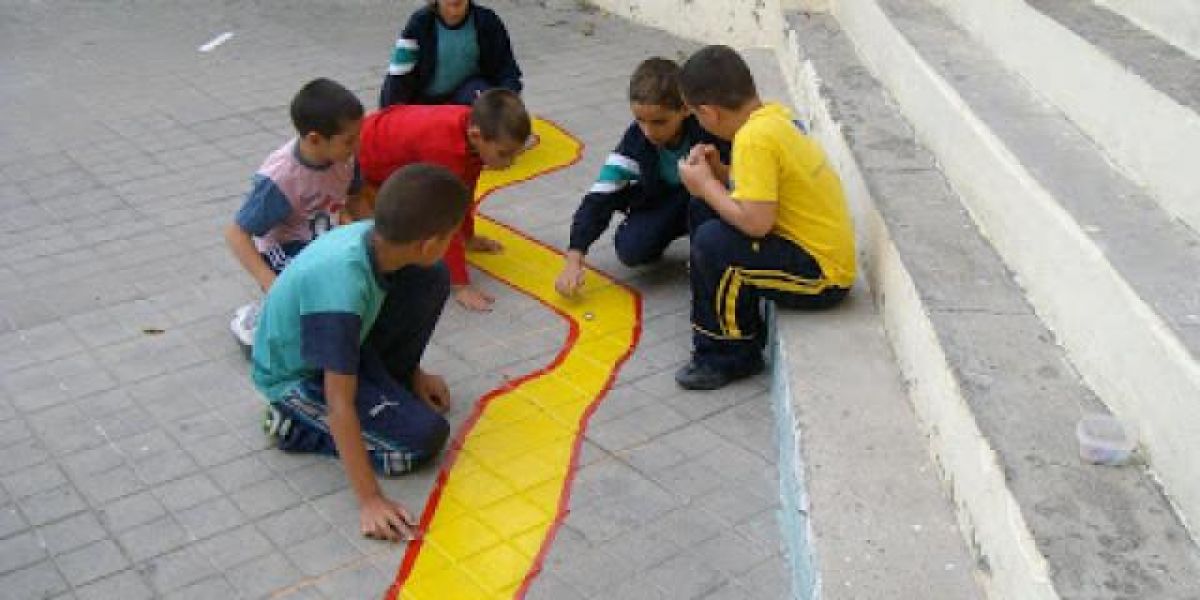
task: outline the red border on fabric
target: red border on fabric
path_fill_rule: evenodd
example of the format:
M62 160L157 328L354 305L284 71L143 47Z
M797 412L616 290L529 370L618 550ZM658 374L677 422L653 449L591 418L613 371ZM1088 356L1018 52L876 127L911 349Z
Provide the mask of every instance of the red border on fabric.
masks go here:
M642 324L642 301L638 292L605 272L597 270L615 284L629 291L634 300L635 318L630 345L615 364L599 394L592 401L582 415L555 517L551 523L541 547L515 596L516 600L523 598L537 575L566 515L585 432L592 416L611 388L618 372L632 353L640 340ZM560 365L572 349L579 336L579 325L578 321L541 299L518 288L510 281L493 274L496 279L520 293L530 296L568 322L569 331L562 349L549 364L491 390L480 399L464 423L450 448L445 464L439 473L419 524L419 530L425 530L435 514L449 474L456 463L459 451L475 424L494 398L520 384L552 371ZM420 553L424 540L417 540L409 543L393 584L388 588L384 600L396 600ZM495 192L575 165L581 159L584 145L554 121L542 119L579 144L574 157L568 162L526 178L512 181L491 190L478 200L480 205ZM509 229L512 233L561 256L560 251L495 219L480 214L479 217Z

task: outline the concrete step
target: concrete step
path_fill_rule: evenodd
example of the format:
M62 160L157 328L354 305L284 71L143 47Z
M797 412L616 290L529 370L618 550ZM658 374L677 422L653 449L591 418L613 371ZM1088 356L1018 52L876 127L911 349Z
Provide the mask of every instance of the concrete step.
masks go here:
M784 514L799 517L784 529L800 533L808 539L791 551L803 598L843 599L876 598L941 598L967 600L984 598L977 578L983 575L958 528L954 507L942 488L940 474L931 457L926 437L916 418L867 282L860 281L848 302L832 311L810 314L778 313L779 354L773 364L785 370L775 376L781 387L778 397L786 400L778 417L785 450L779 465L795 474L787 498L795 502L795 511Z
M993 53L1005 66L1025 78L1037 93L1056 106L1102 147L1105 153L1138 183L1172 215L1200 232L1200 178L1196 177L1194 151L1200 144L1200 61L1150 33L1125 18L1087 0L931 0ZM1180 18L1186 18L1186 9L1178 8Z
M1100 4L1121 15L1172 44L1182 49L1193 57L1200 58L1200 4L1192 0L1157 0L1150 2L1143 0L1095 0Z
M1200 412L1200 361L1200 236L1163 211L1144 191L1123 177L1069 119L1034 95L1023 81L1009 73L990 53L929 3L919 0L839 0L833 11L868 68L881 80L964 201L970 215L1016 276L1039 316L1049 327L1087 383L1113 411L1140 433L1149 462L1186 520L1200 523L1200 481L1193 458L1200 455Z
M859 228L866 274L908 389L911 401L957 509L960 526L975 555L987 596L1025 600L1060 598L1200 598L1200 553L1149 470L1138 466L1115 468L1085 465L1080 462L1073 430L1081 414L1106 411L1041 319L999 253L977 227L970 194L959 195L939 166L956 175L965 167L946 164L940 138L915 134L937 120L927 117L910 125L898 107L909 108L907 98L891 96L870 72L889 71L886 85L930 104L950 129L972 127L953 118L967 107L932 95L950 86L928 79L933 70L902 39L876 4L843 0L835 6L838 18L794 14L788 18L794 54L782 54L798 104L807 108L814 132L829 153L859 211ZM977 173L1004 192L1013 189L993 174L1007 167L986 154L989 161L976 162ZM867 56L874 69L861 63L851 40L864 52L864 41L878 45ZM959 52L964 41L942 36L947 52ZM1046 251L1045 239L1029 236L1024 241ZM959 150L969 157L979 153L965 140ZM843 35L839 21L854 33ZM841 360L854 360L849 349Z
M849 300L837 309L818 313L776 312L773 349L774 393L781 446L780 464L785 538L793 564L794 586L798 598L952 598L956 600L982 599L975 562L958 529L953 505L943 493L939 475L910 403L866 280L860 277ZM774 53L764 50L744 50L761 96L791 104L791 94Z

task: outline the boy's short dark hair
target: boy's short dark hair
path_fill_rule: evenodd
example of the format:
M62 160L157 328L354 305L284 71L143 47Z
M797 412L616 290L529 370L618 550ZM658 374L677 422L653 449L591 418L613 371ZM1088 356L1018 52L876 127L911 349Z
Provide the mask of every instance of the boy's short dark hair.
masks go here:
M531 135L531 119L519 95L509 89L495 88L484 92L473 102L470 117L471 123L479 129L484 139L489 141L506 140L524 143Z
M714 105L725 109L736 110L757 97L757 90L750 70L738 53L728 46L720 45L711 45L703 48L692 55L683 66L679 77L681 91L687 103L692 106L707 105Z
M302 137L314 131L324 137L329 138L341 132L347 123L361 119L364 114L364 107L356 96L343 86L327 78L319 78L306 83L293 98L290 108L291 118L298 134Z
M443 236L456 229L466 214L470 200L469 193L464 183L446 168L426 163L414 163L398 169L386 180L377 193L374 215L376 232L387 242L400 244Z
M652 57L641 62L631 76L629 87L629 100L631 104L636 104L660 106L676 110L682 109L684 105L679 86L680 67L674 61L659 57Z

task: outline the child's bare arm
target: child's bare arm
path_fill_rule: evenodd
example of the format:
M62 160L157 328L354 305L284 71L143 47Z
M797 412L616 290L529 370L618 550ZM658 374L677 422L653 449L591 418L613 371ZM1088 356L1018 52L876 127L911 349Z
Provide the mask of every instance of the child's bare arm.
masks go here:
M368 457L355 407L355 396L357 388L357 376L338 373L326 370L324 374L325 393L328 406L328 424L348 479L360 505L360 525L365 536L396 541L415 538L412 517L403 506L386 498L381 492Z
M228 246L241 265L256 281L264 291L268 290L273 283L276 276L269 266L256 249L251 235L235 223L230 223L225 229L224 235Z

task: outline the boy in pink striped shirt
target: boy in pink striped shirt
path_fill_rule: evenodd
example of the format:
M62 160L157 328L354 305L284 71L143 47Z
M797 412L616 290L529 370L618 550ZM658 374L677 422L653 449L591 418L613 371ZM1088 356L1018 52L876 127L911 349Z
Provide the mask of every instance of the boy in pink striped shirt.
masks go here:
M298 136L270 154L256 172L252 188L234 219L225 229L225 238L234 256L265 292L292 258L318 236L336 224L351 195L357 193L360 179L355 161L364 109L353 93L335 82L323 78L310 81L294 97L289 110ZM257 302L239 308L230 325L234 334L246 347L252 344Z

